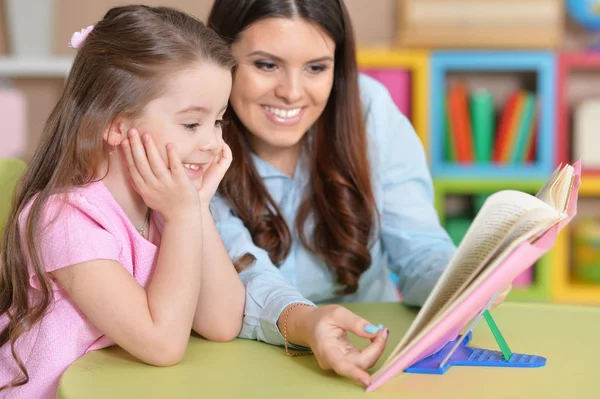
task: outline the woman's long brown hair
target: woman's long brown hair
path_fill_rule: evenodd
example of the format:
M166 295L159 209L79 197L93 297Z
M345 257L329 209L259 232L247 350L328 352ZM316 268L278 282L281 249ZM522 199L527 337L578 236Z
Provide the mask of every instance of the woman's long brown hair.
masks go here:
M324 111L311 130L311 189L303 201L297 214L296 227L305 246L320 256L337 277L337 281L344 286L340 293L349 294L357 291L359 278L371 263L369 244L377 218L374 198L371 185L365 126L360 100L353 30L347 10L341 0L216 0L210 13L208 25L233 44L241 32L255 22L265 18L278 17L288 18L299 17L317 24L331 36L336 44L333 88ZM275 202L268 193L252 161L246 129L230 106L228 116L233 122L223 129L224 138L233 151L234 160L221 185L219 191L228 201L249 230L256 244L267 251L275 265L280 264L289 254L291 243L290 231ZM306 232L308 218L315 220L313 232Z
M0 387L0 391L28 383L29 376L25 365L15 349L15 344L21 335L31 329L44 315L53 299L52 286L39 258L38 222L49 197L54 194L63 193L72 187L86 185L94 180L109 151L101 135L116 118L122 116L134 118L148 102L159 96L169 75L185 68L193 67L195 63L209 61L231 70L234 65L234 60L225 41L193 17L175 10L163 7L127 6L112 8L95 26L77 53L63 93L45 125L42 139L14 195L12 208L3 234L0 276L0 315L8 315L9 325L0 332L0 346L10 345L13 358L22 374L5 386ZM29 296L29 273L24 253L28 254L39 284L39 293ZM19 216L31 201L31 209L25 226L19 226ZM21 241L20 232L23 227L26 242Z

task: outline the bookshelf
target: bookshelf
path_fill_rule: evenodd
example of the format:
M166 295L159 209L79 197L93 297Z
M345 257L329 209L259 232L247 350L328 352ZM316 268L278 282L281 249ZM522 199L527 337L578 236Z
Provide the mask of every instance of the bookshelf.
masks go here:
M600 53L586 52L572 52L559 55L558 59L556 84L557 88L556 114L557 138L557 144L555 148L555 156L558 162L570 162L579 157L574 150L574 111L576 107L586 100L592 98L600 100ZM588 153L588 159L582 159L583 175L587 176L591 175L600 176L600 148L599 147L597 153L599 157L595 157L593 153ZM588 143L594 146L594 138L587 138ZM590 163L595 166L584 166Z
M362 49L357 52L357 60L360 71L377 79L387 87L393 97L400 97L405 96L409 98L410 108L407 116L411 121L427 152L429 145L429 111L428 107L429 101L428 97L429 91L429 53L424 51L411 51L376 49ZM408 75L407 83L402 76L401 82L397 75Z
M585 211L581 206L582 202L588 200L600 201L600 176L592 176L594 177L582 178L579 192L580 200L578 203L578 213L574 220L558 235L554 250L555 254L552 258L551 268L552 284L551 290L552 294L552 301L559 303L580 304L589 305L600 305L600 284L579 282L573 275L573 267L575 264L573 257L573 231L575 226L585 215ZM597 257L596 261L600 261Z
M410 117L426 147L435 188L435 205L442 223L454 238L466 229L472 219L447 227L458 204L472 217L483 196L502 189L516 189L535 194L559 162L573 162L573 108L583 99L600 97L600 53L569 53L541 51L450 51L363 50L359 52L360 71L394 70L399 69L410 71L411 109ZM444 151L445 129L444 122L446 93L449 82L463 79L469 89L484 87L491 82L498 87L490 88L495 104L494 124L498 124L501 111L508 97L506 92L521 87L534 93L539 107L538 135L535 144L535 158L529 163L499 165L491 162L454 163L448 160ZM554 247L524 274L518 279L507 299L513 301L547 302L600 305L600 284L578 282L573 273L574 225L586 212L581 207L578 216L559 236ZM584 172L580 192L580 200L600 202L600 169L584 168ZM600 244L598 262L600 269ZM396 90L391 83L390 91ZM598 221L600 226L600 206Z
M26 77L41 78L66 78L73 62L73 57L59 57L59 56L48 58L26 57L2 56L0 59L0 78L11 78L15 77L22 78Z
M449 51L432 52L431 68L430 121L430 150L432 172L436 178L450 178L460 176L464 178L490 178L543 179L550 174L554 166L553 153L555 122L552 116L555 108L555 56L549 52L535 52ZM517 83L516 88L530 80L528 89L535 92L540 115L537 131L536 158L532 163L510 163L476 162L460 163L447 160L445 156L445 101L448 89L447 80L457 73L463 73L459 79L469 80L472 75L481 74L495 79L515 76L524 83ZM496 103L503 102L496 98ZM528 75L534 77L528 79Z

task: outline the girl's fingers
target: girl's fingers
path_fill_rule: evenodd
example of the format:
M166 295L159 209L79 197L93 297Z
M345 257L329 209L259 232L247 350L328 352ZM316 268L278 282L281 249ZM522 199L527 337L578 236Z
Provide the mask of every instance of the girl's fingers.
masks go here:
M126 161L129 168L130 174L135 187L139 190L139 189L144 183L143 179L139 173L137 168L133 160L129 140L126 139L122 141L121 146L125 155Z
M147 156L148 161L151 169L154 174L158 179L163 180L168 176L168 171L165 163L158 152L156 147L153 142L149 134L145 133L142 137L142 141L144 145Z
M167 155L169 164L169 168L173 177L182 178L187 178L182 164L180 159L175 149L174 145L169 143L166 146Z
M223 161L229 164L232 160L233 158L231 148L224 142L223 142L221 154L221 158L220 158L219 162L223 162Z
M149 183L156 179L149 165L147 155L138 133L134 128L129 131L129 139L133 161L140 175L145 182Z

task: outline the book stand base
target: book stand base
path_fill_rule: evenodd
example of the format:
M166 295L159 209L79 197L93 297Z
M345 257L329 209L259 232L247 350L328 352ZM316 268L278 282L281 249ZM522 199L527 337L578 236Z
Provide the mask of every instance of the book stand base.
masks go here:
M453 349L456 343L462 336L457 337L456 339L448 343L439 351L405 369L404 372L408 373L429 374L444 374L451 366L505 367L514 368L528 368L541 367L546 364L546 358L534 355L513 353L507 362L504 358L502 352L498 351L469 347L468 344L473 336L470 330L460 344L454 351L446 362L440 367L441 363Z

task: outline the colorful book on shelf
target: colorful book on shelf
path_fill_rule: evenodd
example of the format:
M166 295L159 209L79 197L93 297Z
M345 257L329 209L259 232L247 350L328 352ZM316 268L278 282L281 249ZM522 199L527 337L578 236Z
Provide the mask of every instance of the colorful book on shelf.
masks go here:
M506 154L512 143L516 124L518 120L519 110L521 108L520 103L522 100L521 92L517 91L510 96L504 108L496 131L493 155L492 159L496 163L503 163L506 158Z
M505 289L513 280L537 261L553 246L559 232L576 214L581 171L581 165L579 161L572 165L565 165L556 169L545 184L535 196L515 190L503 190L490 195L478 213L452 259L408 330L381 367L373 374L371 383L366 391L373 391L391 379L425 359L436 361L439 350L445 351L451 341L458 340L459 335L468 323L482 314L497 294Z
M450 85L447 97L450 129L448 130L451 132L456 156L456 163L471 163L474 159L473 138L469 110L468 93L466 87L461 82L456 82Z
M474 145L475 159L477 163L488 163L491 158L491 153L494 137L494 102L491 93L484 89L474 90L470 97L470 103L471 121Z
M522 98L521 109L519 113L519 117L514 134L514 142L512 147L507 152L507 161L513 164L521 164L523 159L527 154L528 144L533 133L533 128L535 124L536 112L536 103L534 94L529 92L522 92L521 94Z
M532 125L532 130L530 133L526 147L525 153L523 155L522 163L531 163L535 161L537 143L537 139L539 131L538 132L539 126L539 117L536 117L539 115L539 111L536 110L537 114Z
M449 103L445 102L444 107L444 152L445 160L449 162L456 162L456 152L453 134L452 129L450 122L450 117L448 108L448 104Z

